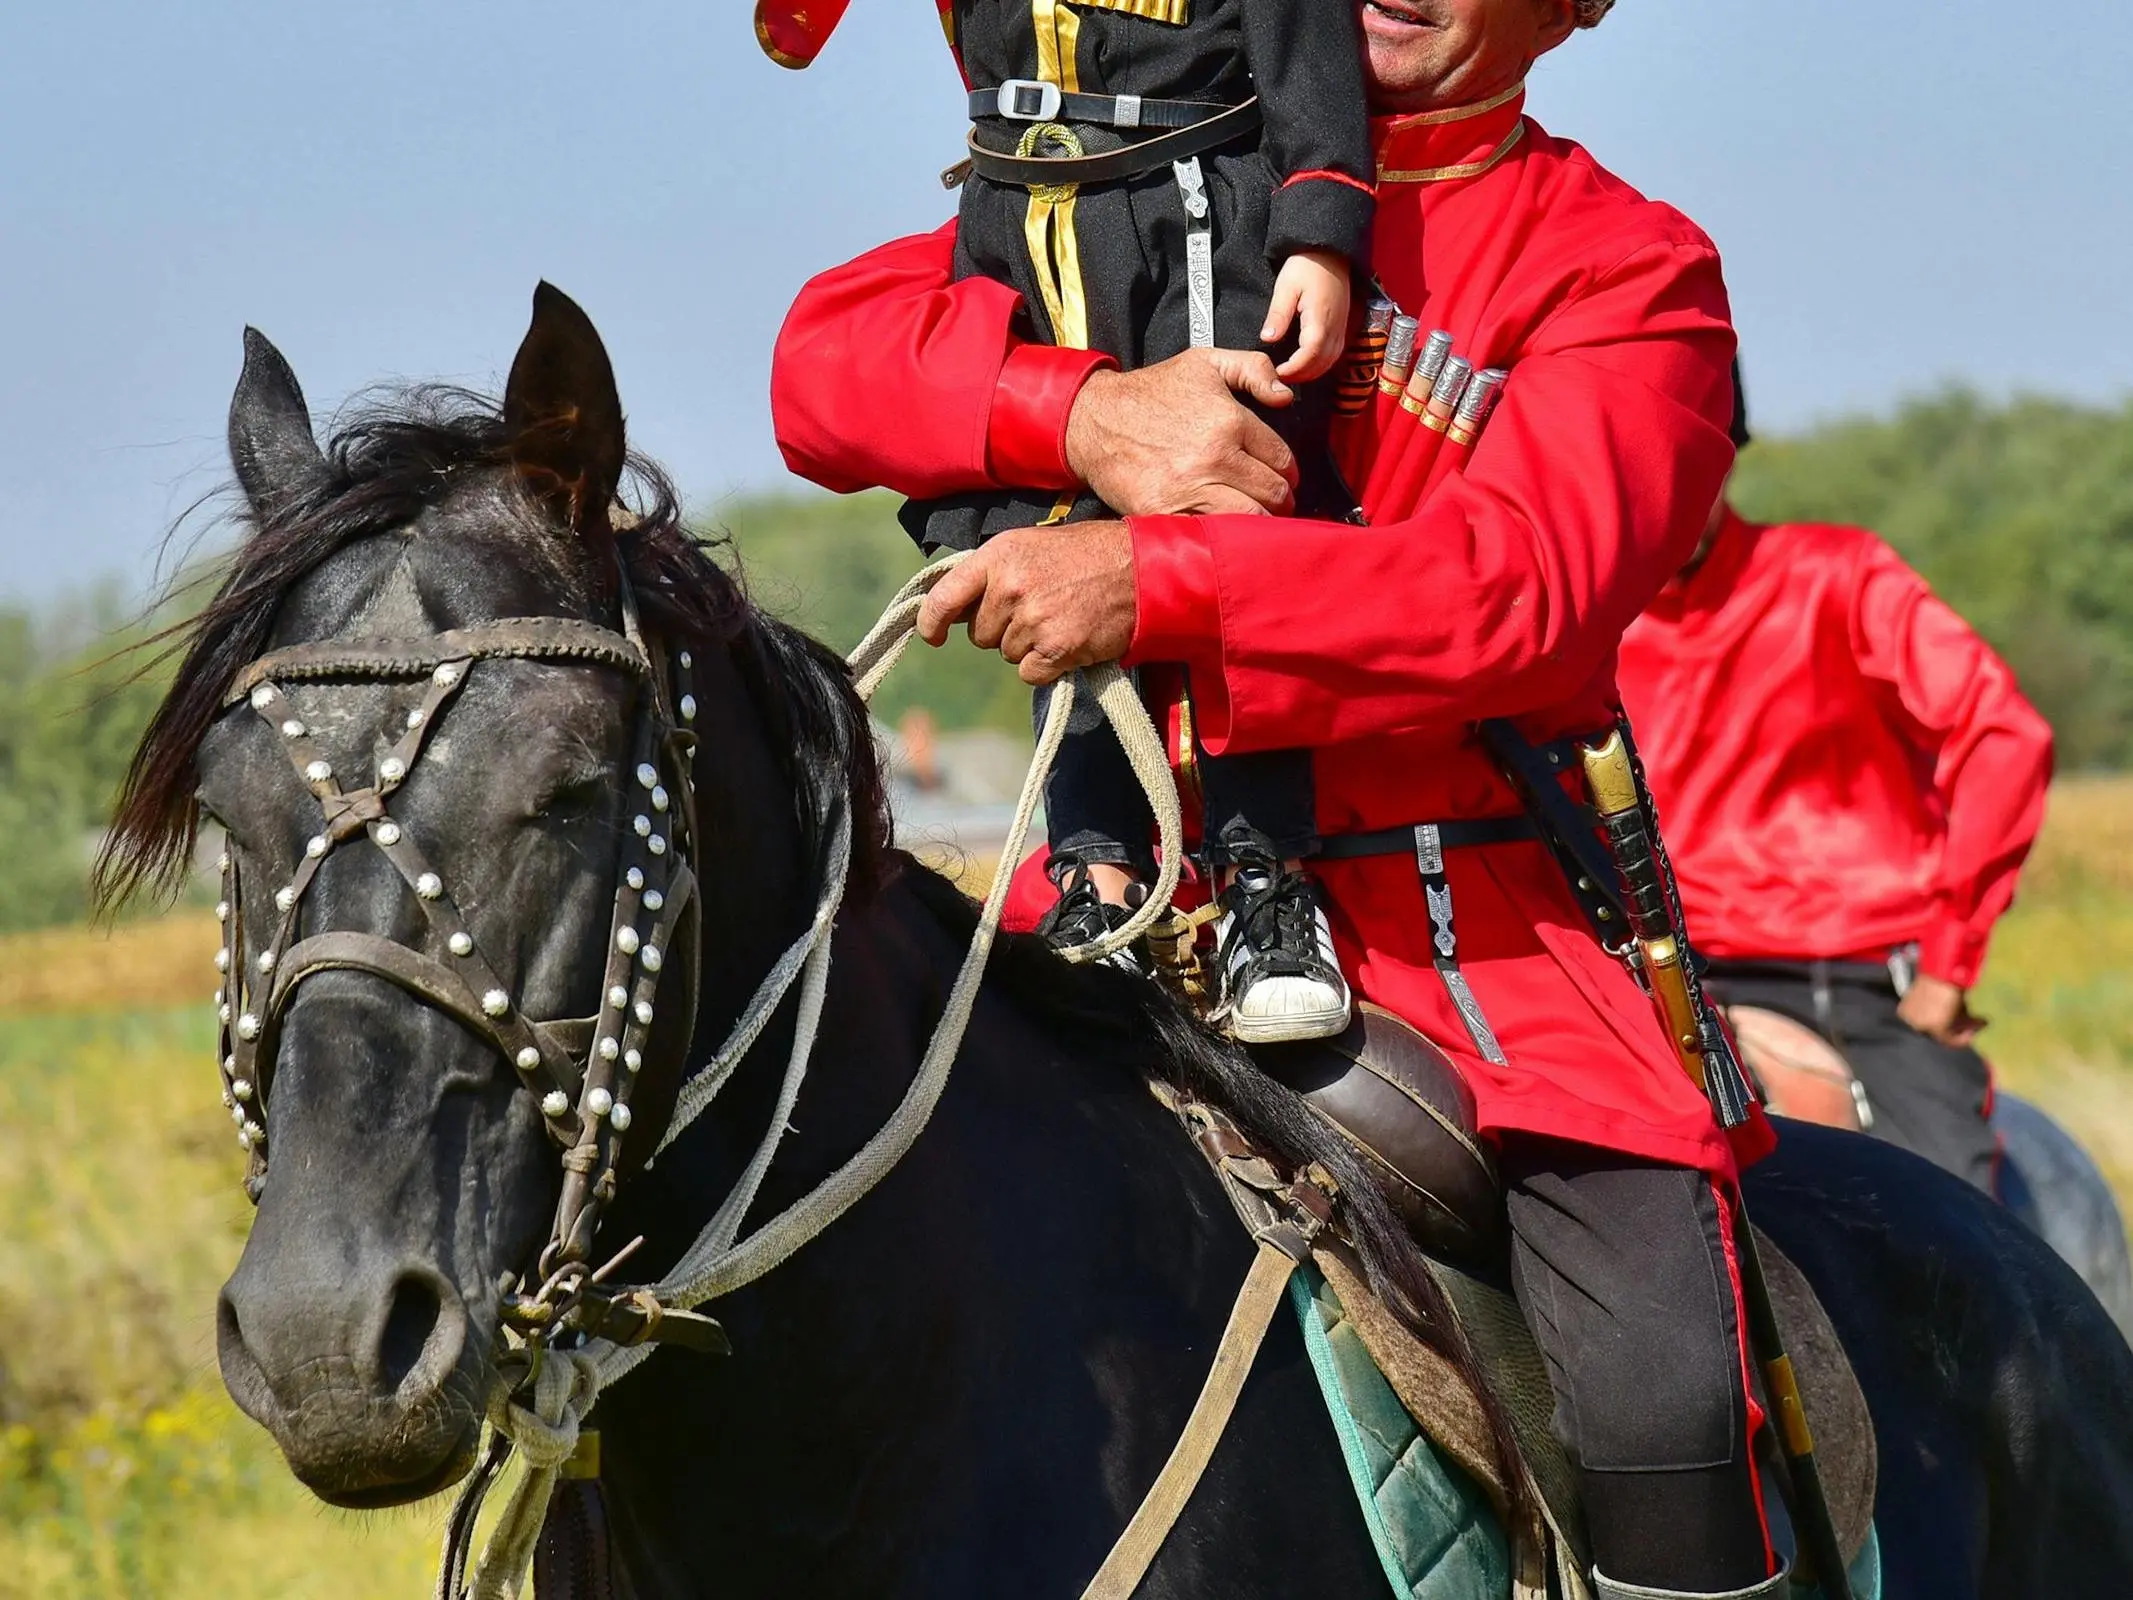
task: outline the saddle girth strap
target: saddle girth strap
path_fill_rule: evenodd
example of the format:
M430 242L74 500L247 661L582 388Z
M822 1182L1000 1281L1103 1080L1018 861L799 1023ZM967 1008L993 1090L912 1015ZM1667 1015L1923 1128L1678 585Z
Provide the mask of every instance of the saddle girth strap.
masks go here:
M1192 1497L1222 1437L1275 1316L1286 1299L1288 1283L1298 1263L1274 1237L1263 1235L1214 1357L1211 1369L1185 1428L1166 1463L1125 1530L1082 1595L1082 1600L1131 1600Z

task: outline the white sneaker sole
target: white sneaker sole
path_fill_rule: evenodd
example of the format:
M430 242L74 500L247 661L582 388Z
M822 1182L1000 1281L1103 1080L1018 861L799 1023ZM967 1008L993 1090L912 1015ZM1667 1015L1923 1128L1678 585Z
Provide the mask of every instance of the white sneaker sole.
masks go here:
M1302 1042L1334 1037L1346 1030L1352 1019L1352 997L1344 986L1335 999L1325 985L1291 978L1269 978L1256 985L1247 1000L1250 1009L1233 1008L1228 1020L1228 1032L1242 1044Z

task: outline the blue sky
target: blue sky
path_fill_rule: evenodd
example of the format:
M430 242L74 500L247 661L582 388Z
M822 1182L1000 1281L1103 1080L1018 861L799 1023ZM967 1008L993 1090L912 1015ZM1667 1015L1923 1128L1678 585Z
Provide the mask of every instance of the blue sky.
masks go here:
M546 275L587 305L613 348L637 442L665 460L698 505L783 482L764 403L769 346L784 308L809 272L950 214L934 176L961 140L957 85L926 0L859 0L825 60L797 76L758 56L743 0L578 0L211 1L70 0L9 7L0 33L0 595L44 597L108 576L144 586L167 520L223 476L220 428L248 320L282 344L321 412L368 382L404 375L493 384L516 346L534 281ZM1683 206L1725 251L1759 423L1767 432L1890 401L1949 379L2102 399L2133 389L2133 172L2118 104L2133 56L2133 7L2120 0L1906 6L1852 0L1624 0L1601 30L1575 39L1535 74L1532 110L1642 189Z

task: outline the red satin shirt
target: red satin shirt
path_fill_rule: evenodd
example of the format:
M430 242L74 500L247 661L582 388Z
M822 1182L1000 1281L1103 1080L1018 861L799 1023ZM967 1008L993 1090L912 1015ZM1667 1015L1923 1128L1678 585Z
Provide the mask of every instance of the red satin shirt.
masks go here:
M2001 660L1881 539L1861 529L1813 525L1758 527L1730 514L1702 567L1667 588L1624 638L1619 677L1658 800L1696 944L1713 957L1881 959L1892 947L1918 941L1922 971L1968 989L1976 982L1993 923L2011 903L2017 874L2042 820L2052 765L2052 734Z
M1504 400L1461 472L1368 500L1372 527L1241 516L1133 518L1138 617L1132 660L1184 664L1199 733L1213 750L1315 749L1320 825L1329 834L1517 812L1519 802L1470 734L1476 719L1512 715L1536 739L1599 727L1616 707L1612 659L1622 632L1692 551L1729 467L1732 331L1717 252L1700 231L1524 118L1519 94L1457 113L1378 121L1379 203L1372 264L1385 291L1479 366L1511 369ZM1536 843L1453 851L1449 864L1463 967L1510 1061L1482 1059L1432 966L1422 884L1409 855L1322 864L1343 964L1359 993L1408 1019L1448 1052L1474 1085L1484 1130L1526 1130L1725 1173L1735 1156L1660 1030L1647 997L1589 933L1553 858ZM772 378L776 431L792 469L833 489L881 484L917 496L1004 485L1068 487L1063 434L1075 393L1102 357L1020 343L1012 291L987 281L951 282L952 230L887 246L808 285L781 334ZM1416 440L1415 428L1346 445L1358 476ZM1764 1147L1759 1123L1742 1153Z

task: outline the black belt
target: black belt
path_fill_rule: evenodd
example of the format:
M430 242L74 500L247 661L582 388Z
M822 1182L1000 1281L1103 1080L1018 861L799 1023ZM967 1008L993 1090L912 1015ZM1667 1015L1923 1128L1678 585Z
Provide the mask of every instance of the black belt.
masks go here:
M1314 860L1347 859L1397 855L1412 858L1419 872L1430 929L1430 959L1480 1056L1494 1064L1507 1065L1507 1058L1459 964L1452 889L1446 874L1446 853L1455 848L1540 840L1540 830L1530 817L1515 816L1418 824L1363 834L1339 835L1324 839Z
M1538 841L1543 837L1537 824L1526 815L1479 819L1463 819L1430 824L1418 824L1358 834L1335 835L1323 839L1312 860L1339 860L1398 855L1411 857L1417 849L1419 833L1424 826L1434 826L1440 847L1446 849Z
M1840 984L1888 992L1896 987L1888 964L1833 960L1731 959L1712 957L1706 963L1707 976L1714 981L1769 981L1807 985Z
M969 135L968 152L973 171L990 181L1027 187L1100 184L1121 181L1204 153L1256 131L1263 121L1257 98L1223 110L1203 121L1093 155L1050 157L1019 156L994 151L978 141L976 128Z
M1197 126L1237 108L1229 103L1157 99L1131 95L1104 95L1062 91L1055 85L1038 80L1012 80L996 89L973 89L968 96L968 115L974 120L994 118L1023 123L1062 122L1102 125L1122 129L1179 129Z

